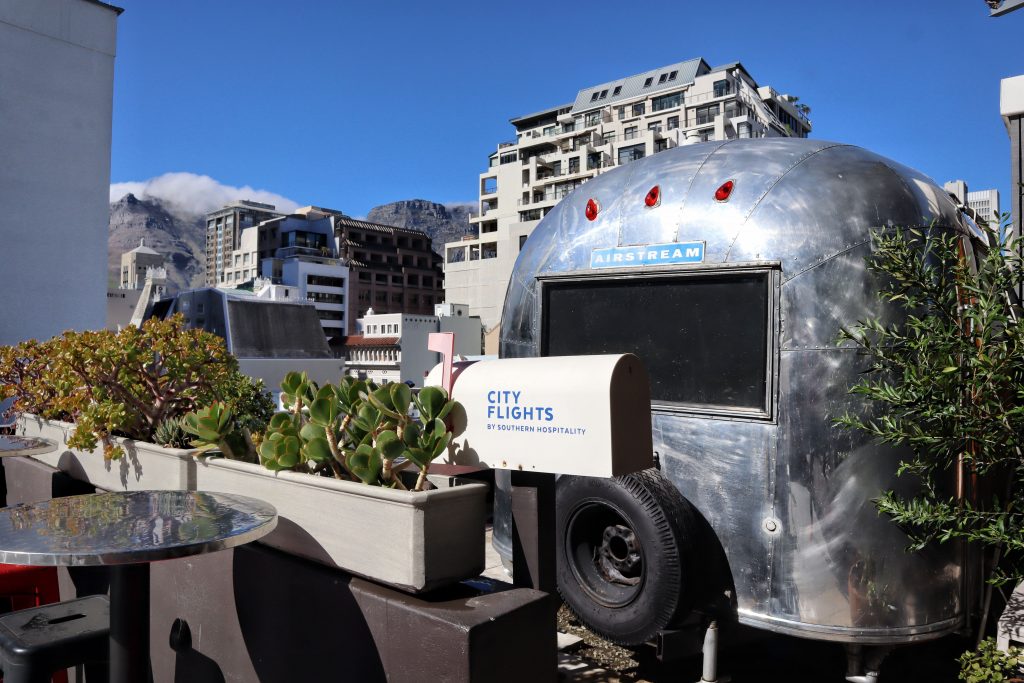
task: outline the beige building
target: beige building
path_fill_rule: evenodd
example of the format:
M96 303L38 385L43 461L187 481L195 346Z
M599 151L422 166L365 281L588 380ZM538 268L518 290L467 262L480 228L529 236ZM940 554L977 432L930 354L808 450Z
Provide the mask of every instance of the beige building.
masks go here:
M165 259L159 253L145 245L142 238L139 246L121 255L121 269L119 287L123 289L137 290L142 288L145 283L147 268L163 268Z
M714 68L698 58L582 89L573 102L510 120L516 130L516 140L502 143L489 158L489 168L479 176L479 213L470 219L477 226L478 236L445 245L445 300L469 304L472 315L479 315L489 333L487 352L491 352L509 278L518 252L537 223L559 200L594 176L629 162L679 145L735 138L783 136L806 137L811 129L807 108L792 97L758 84L738 61Z

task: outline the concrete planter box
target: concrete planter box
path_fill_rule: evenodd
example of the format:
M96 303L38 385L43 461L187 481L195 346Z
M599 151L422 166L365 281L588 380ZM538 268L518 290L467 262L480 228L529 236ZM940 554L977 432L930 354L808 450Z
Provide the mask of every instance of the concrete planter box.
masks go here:
M114 441L124 448L126 455L117 461L104 460L101 447L92 452L67 447L67 438L75 428L73 424L52 420L46 420L31 414L24 414L19 421L18 432L26 436L46 438L57 442L60 446L56 452L34 456L38 460L62 471L79 480L107 490L194 490L196 465L193 456L194 450L165 448L156 444L115 437Z
M247 495L270 502L279 512L278 528L260 541L266 545L411 592L421 592L479 575L484 566L485 484L438 476L429 478L438 489L420 492L400 491L294 472L271 472L258 465L219 458L200 459L196 469L197 490Z

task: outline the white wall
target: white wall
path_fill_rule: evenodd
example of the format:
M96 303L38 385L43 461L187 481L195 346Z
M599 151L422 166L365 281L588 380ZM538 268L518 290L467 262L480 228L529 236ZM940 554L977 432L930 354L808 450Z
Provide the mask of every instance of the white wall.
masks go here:
M84 0L0 0L0 241L0 270L4 291L0 299L0 344L11 344L29 338L48 338L66 329L103 329L106 318L107 262L112 101L117 15L113 9Z

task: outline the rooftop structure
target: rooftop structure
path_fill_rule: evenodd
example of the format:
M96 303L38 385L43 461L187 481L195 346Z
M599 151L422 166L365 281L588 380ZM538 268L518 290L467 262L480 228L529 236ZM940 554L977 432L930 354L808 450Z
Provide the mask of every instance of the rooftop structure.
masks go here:
M574 189L605 171L676 146L711 140L785 136L806 137L811 129L807 107L793 97L757 83L739 61L712 68L703 59L697 58L580 89L572 102L511 119L516 131L516 140L500 143L489 159L488 169L479 175L479 213L470 220L478 229L478 236L445 245L445 299L468 303L489 330L498 323L511 270L521 247L541 218Z

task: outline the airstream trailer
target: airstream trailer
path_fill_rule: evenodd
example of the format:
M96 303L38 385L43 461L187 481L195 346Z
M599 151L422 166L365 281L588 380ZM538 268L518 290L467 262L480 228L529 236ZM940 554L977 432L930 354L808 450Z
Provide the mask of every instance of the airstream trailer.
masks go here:
M617 480L562 477L558 483L559 584L564 598L591 628L616 641L634 645L650 639L696 607L720 600L744 624L801 637L862 644L896 644L940 636L963 625L967 566L961 549L951 544L909 554L904 533L877 512L871 500L882 491L911 485L894 475L899 454L862 435L833 427L833 418L865 407L847 392L867 362L854 348L835 345L839 328L870 316L893 316L875 297L879 284L865 266L873 227L943 225L971 234L951 199L923 174L858 147L814 140L777 138L704 143L670 149L598 176L570 194L544 218L522 247L508 288L500 334L500 355L505 358L632 352L644 360L651 378L653 442L659 470ZM507 527L496 526L496 546L506 542Z

